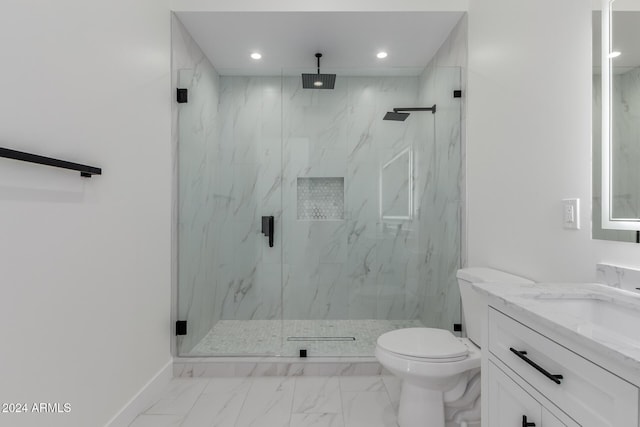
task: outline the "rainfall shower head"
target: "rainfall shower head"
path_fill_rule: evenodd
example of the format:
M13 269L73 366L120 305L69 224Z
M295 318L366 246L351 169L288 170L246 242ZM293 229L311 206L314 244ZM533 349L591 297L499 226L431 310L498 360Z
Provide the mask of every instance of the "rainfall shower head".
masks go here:
M406 118L411 114L407 113L401 113L393 111L394 112L387 112L384 117L383 120L402 121L406 120Z
M412 112L419 111L431 111L434 115L436 111L436 106L435 104L431 107L404 108L394 108L392 112L387 112L382 120L400 121L404 121L408 117L410 113L405 113L402 111L408 111Z
M302 75L303 89L334 89L336 74L320 74L320 59L323 55L320 53L316 53L315 55L317 59L317 74L311 74L303 73Z

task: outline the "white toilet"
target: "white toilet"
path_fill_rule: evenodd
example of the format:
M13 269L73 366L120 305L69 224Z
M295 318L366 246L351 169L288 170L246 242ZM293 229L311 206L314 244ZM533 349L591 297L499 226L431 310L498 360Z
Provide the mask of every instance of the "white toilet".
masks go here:
M457 275L462 301L462 310L468 338L457 338L449 330L428 328L410 328L394 330L381 335L377 340L376 357L383 367L403 380L399 406L398 422L401 427L445 427L445 412L447 420L446 426L479 424L480 416L480 386L479 375L481 359L480 345L482 316L485 304L483 297L472 289L471 283L512 283L516 284L533 283L532 281L497 270L486 268L468 268L458 270Z

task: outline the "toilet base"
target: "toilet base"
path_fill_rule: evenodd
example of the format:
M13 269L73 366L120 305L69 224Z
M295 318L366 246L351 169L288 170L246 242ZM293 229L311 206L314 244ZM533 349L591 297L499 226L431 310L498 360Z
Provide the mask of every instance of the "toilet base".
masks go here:
M398 421L399 427L445 427L445 423L443 393L440 391L431 390L403 381L399 405Z

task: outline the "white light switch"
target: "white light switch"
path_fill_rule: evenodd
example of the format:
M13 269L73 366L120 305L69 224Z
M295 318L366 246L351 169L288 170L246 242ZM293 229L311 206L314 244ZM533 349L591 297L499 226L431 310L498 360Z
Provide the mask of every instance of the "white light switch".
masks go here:
M580 229L579 218L579 199L562 199L563 213L563 227L566 229Z

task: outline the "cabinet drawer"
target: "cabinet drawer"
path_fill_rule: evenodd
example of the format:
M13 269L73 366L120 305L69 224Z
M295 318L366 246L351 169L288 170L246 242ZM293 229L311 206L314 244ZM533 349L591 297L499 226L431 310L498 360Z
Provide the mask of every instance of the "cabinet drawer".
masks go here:
M524 425L523 417L537 426L546 427L581 427L564 414L562 421L538 402L535 397L530 395L518 384L490 360L488 366L488 377L489 405L488 424L492 427L512 427Z
M638 391L636 387L513 319L490 307L489 314L489 351L528 383L584 427L596 426L627 427L634 425L638 422ZM553 375L561 375L562 378L553 379Z

